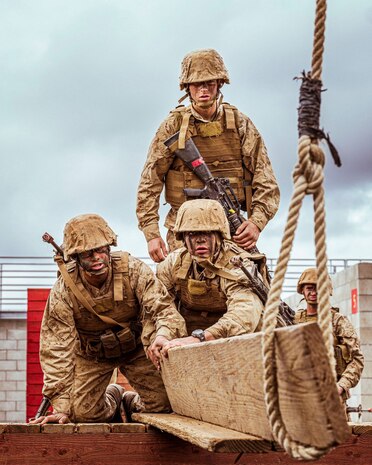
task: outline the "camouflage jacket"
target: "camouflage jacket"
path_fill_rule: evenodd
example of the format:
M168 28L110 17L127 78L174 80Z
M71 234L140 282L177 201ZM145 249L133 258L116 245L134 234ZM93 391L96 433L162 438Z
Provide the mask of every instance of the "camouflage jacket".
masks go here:
M143 169L138 189L137 200L137 215L139 226L148 241L160 236L159 225L159 205L161 193L163 189L165 177L173 162L175 156L164 144L165 140L177 132L180 128L181 121L178 115L171 112L167 119L161 124L150 146L146 162ZM238 110L238 129L241 147L242 162L252 176L252 214L249 220L257 225L260 230L264 228L269 220L274 216L279 206L279 188L262 137L250 119ZM166 218L165 226L169 229L173 228L176 216L176 212L171 209ZM223 117L223 112L221 106L214 121L221 121ZM191 107L191 113L196 120L203 120Z
M60 275L49 295L42 322L40 338L40 360L44 375L44 381L43 394L51 399L55 410L59 412L70 413L70 397L72 390L74 375L74 360L76 352L84 356L81 348L81 335L77 327L76 312L70 291ZM119 317L109 310L103 314L117 321L134 320L145 326L147 320L151 321L155 335L161 335L170 339L186 335L185 323L182 317L176 310L172 301L163 285L155 276L151 269L143 262L129 255L129 272L128 277L121 277L128 280L133 293L137 315L132 310L127 319L124 314ZM106 302L113 301L113 290L114 282L112 270L110 270L110 281L104 284L103 289L90 289L85 286L94 301L104 298ZM85 316L86 321L90 321L90 326L99 329L108 326L101 319L84 309L79 308L80 313L88 312ZM76 282L79 286L83 282L77 267L76 274ZM118 308L114 301L111 308ZM145 336L143 343L148 343ZM97 313L103 313L96 308Z
M259 331L261 326L263 306L258 296L251 290L249 280L240 269L233 268L229 260L233 256L243 253L245 266L249 269L253 262L247 257L248 253L244 251L229 241L223 241L223 247L217 259L213 264L216 268L228 272L226 277L219 276L210 269L205 269L200 273L196 273L193 264L193 260L186 248L178 249L168 255L166 259L157 266L157 276L164 284L170 294L174 298L179 309L187 305L193 315L207 313L215 316L215 323L208 327L204 327L200 329L206 329L216 338L224 338ZM206 283L207 292L203 295L196 295L195 301L184 302L181 289L183 285L182 281L186 281L186 286L189 279L193 285L197 288L198 281ZM184 268L185 279L180 278L180 272L185 263L188 270ZM189 330L189 317L187 311L184 317ZM236 279L229 279L229 274ZM202 323L203 319L198 319Z
M364 357L360 349L360 342L356 332L350 321L345 316L338 312L338 309L332 308L332 322L334 341L336 364L337 380L337 384L344 389L348 398L349 395L349 389L355 387L359 382L364 366ZM301 309L296 312L295 323L301 323L317 321L317 315L307 315L306 309Z

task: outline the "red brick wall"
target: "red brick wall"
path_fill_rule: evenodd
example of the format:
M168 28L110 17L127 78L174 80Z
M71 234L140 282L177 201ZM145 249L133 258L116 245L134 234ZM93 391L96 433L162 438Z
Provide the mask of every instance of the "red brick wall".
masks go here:
M26 413L27 419L34 417L42 399L43 376L39 360L39 347L40 327L46 302L49 295L50 289L28 289L27 328L27 338L26 377Z

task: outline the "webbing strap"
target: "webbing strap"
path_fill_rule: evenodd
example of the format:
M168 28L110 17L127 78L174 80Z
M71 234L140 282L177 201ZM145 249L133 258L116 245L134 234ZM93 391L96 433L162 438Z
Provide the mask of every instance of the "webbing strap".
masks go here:
M230 130L234 130L236 127L235 121L234 110L230 107L225 107L227 106L224 107L226 122L226 129Z
M120 323L116 321L110 317L98 314L75 284L67 270L62 257L57 254L54 259L58 266L60 272L66 284L79 302L90 312L95 315L103 321L108 324L121 326L123 328L127 328L131 325L128 323Z
M202 266L206 269L221 277L234 281L241 281L241 277L226 270L214 264L207 260L205 261L199 261L199 264Z
M185 149L186 134L188 128L191 115L191 111L186 111L183 116L183 118L179 133L178 144L178 148L181 150Z

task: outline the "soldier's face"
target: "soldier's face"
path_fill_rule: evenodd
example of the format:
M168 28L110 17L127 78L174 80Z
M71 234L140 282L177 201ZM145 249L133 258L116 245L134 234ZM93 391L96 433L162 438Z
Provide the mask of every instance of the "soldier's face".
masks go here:
M199 231L197 232L189 232L185 234L185 240L186 246L190 254L199 258L207 259L212 258L216 250L216 243L217 245L216 234L213 232L209 232Z
M95 249L94 249L78 254L78 259L80 264L84 270L95 275L107 274L110 262L109 248L110 247L106 246Z
M207 106L211 104L216 98L218 91L218 84L217 80L208 81L197 83L193 83L189 85L189 90L191 97L194 102L200 106Z
M303 287L303 294L305 299L308 304L312 305L316 305L317 303L317 292L316 285L312 284L305 284Z

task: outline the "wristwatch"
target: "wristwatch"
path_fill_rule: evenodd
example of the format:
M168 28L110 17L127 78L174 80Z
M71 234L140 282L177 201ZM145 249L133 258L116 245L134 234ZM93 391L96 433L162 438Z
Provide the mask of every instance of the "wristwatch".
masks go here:
M199 342L203 342L207 339L205 339L205 334L204 330L200 329L195 329L191 334L191 336L199 339L201 341Z

